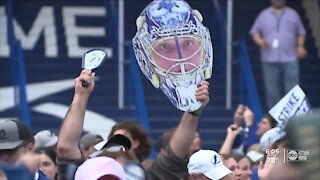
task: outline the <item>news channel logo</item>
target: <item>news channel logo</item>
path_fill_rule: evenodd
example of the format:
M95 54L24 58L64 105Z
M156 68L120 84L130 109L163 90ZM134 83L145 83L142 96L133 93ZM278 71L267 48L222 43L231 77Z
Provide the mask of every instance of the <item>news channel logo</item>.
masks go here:
M305 150L297 150L287 149L287 161L292 161L290 162L297 161L308 161L310 160L310 156L309 151Z

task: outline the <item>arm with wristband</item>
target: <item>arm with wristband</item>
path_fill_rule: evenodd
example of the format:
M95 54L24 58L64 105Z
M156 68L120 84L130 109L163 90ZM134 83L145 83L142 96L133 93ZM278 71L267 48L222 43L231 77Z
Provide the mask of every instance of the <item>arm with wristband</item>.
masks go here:
M203 108L206 106L209 101L209 83L205 81L202 81L199 88L196 91L195 95L197 100L201 101L201 106L198 110L191 112L185 112L182 117L177 129L174 134L171 140L170 141L170 146L175 155L181 159L187 156L189 151L188 151L190 147L195 136L199 117Z

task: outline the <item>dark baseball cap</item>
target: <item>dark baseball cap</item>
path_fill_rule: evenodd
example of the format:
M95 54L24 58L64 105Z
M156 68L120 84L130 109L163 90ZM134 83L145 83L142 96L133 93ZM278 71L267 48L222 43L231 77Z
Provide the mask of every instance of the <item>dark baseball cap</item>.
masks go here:
M7 120L1 120L0 123L0 150L9 149L13 149L17 147L23 143L25 141L32 139L33 137L31 130L20 120L16 120L11 119Z
M103 141L99 143L95 146L95 149L98 150L98 151L111 146L116 145L120 145L124 146L128 151L131 147L131 142L126 136L119 134L117 134L113 136L108 140L107 141Z

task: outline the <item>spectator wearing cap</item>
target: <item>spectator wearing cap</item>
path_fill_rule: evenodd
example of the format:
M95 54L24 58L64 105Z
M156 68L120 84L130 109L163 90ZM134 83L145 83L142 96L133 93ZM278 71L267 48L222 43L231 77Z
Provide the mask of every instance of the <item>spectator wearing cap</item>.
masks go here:
M90 158L98 156L107 156L112 157L118 161L118 162L124 166L129 161L134 159L131 155L129 151L130 151L132 145L130 140L125 136L120 134L116 134L106 141L103 141L95 145L94 148L96 151L89 155L89 159Z
M33 152L34 148L34 143L35 141L31 131L22 121L18 120L2 120L4 121L0 121L0 163L4 163L15 164L18 160L22 154L29 152Z
M98 136L89 132L86 133L81 137L80 142L80 148L81 152L84 157L84 159L88 159L89 155L93 152L95 151L94 148L94 146L100 142L98 138L96 137Z
M215 180L221 180L219 179L226 180L233 179L233 176L231 171L223 164L223 160L222 159L218 153L212 150L200 150L196 152L189 158L189 162L187 166L188 168L188 172L190 176L189 179L192 180L208 180L206 179Z
M91 154L89 158L100 157L102 156L109 157L113 158L123 166L126 174L127 179L141 180L145 180L146 178L146 173L144 169L140 163L132 157L129 151L131 148L131 141L125 136L120 134L116 134L106 141L103 141L94 146L94 148L99 151L97 151Z
M9 179L16 179L31 180L35 179L34 176L37 171L37 163L39 160L39 156L33 153L34 147L34 138L30 130L22 121L18 120L4 120L0 122L0 162L1 168L5 173Z
M268 148L274 143L287 135L286 134L282 129L278 127L275 127L269 130L265 133L264 134L260 139L260 147L263 152L265 152L267 148Z
M43 147L47 147L56 146L58 138L54 133L49 130L41 130L43 131L39 131L34 137L35 141L35 150L36 150Z
M63 178L66 179L73 179L74 177L74 173L77 169L80 166L88 160L92 158L99 157L110 157L114 159L123 166L125 166L129 161L133 160L133 159L129 153L129 149L131 148L131 143L129 139L125 136L120 134L113 136L109 139L101 142L97 144L93 143L94 144L93 149L93 153L89 154L87 158L86 159L84 155L81 151L81 158L77 159L61 157L58 156L56 159L58 165L61 166L65 166L68 170L68 172L62 172L65 173ZM90 136L93 134L89 134L91 135L86 137L91 137L93 141L96 141L96 135ZM92 167L94 168L100 168L101 163L100 165L98 162L97 166ZM59 172L58 176L61 176L60 170ZM81 143L80 145L79 149L80 147L81 149Z
M75 180L122 180L126 179L126 176L123 167L117 161L112 158L106 157L97 157L86 160L82 165L81 164L78 168L75 174Z
M278 148L273 146L277 146L277 144L276 142L282 139L286 136L286 133L283 131L278 127L275 127L265 132L260 139L259 149L258 151L260 152L255 151L251 151L251 155L247 157L249 157L254 158L258 160L263 158L267 148L274 149ZM256 166L252 168L253 176L252 174L252 179L262 179L258 177L258 172L260 168L261 170L261 164L260 162L259 167L256 167ZM272 160L272 157L267 157L271 155L272 154L266 154L268 155L264 158L271 158ZM270 165L268 164L265 166L267 167ZM266 168L267 169L266 167L264 170L264 172ZM258 162L254 163L257 164L257 163ZM257 156L259 157L254 157Z

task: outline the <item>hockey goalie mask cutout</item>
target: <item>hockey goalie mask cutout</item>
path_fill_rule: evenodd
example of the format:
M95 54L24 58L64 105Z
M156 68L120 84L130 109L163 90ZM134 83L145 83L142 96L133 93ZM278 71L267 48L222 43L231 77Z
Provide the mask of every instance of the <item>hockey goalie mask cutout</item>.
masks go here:
M158 0L150 3L144 10L138 18L136 22L137 26L137 32L133 40L133 46L138 64L144 75L150 80L154 87L159 88L165 93L174 106L183 111L194 111L200 108L201 104L195 97L195 92L201 81L211 78L213 61L213 50L209 31L202 23L202 17L198 10L193 10L184 0Z

